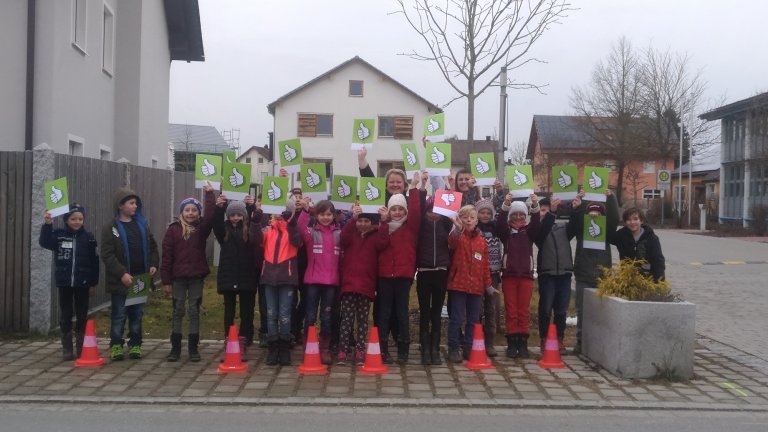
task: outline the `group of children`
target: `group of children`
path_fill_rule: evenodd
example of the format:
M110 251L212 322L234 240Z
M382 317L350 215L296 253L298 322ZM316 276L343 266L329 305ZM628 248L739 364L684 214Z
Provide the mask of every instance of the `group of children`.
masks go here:
M319 320L319 344L322 363L364 362L367 347L369 314L373 303L374 321L380 332L380 353L385 364L395 360L389 349L389 334L395 339L397 362L408 362L410 339L408 305L414 275L419 304L419 337L422 364L440 364L441 314L446 295L449 315L447 341L449 362L460 362L470 356L476 323L483 322L487 353L496 356L493 342L503 299L508 358L528 357L529 309L537 268L539 283L539 331L542 348L552 314L562 350L572 279L575 275L578 319L576 352L580 346L583 288L595 286L601 266L611 266L611 242L617 246L620 256L647 260L647 271L656 279L664 278L664 260L658 239L636 208L624 212L625 227L617 232L618 206L610 192L606 203L583 204L579 196L571 202L572 216L566 225L554 223L559 199L540 199L533 193L526 202L513 199L497 180L492 199L481 199L470 172L463 169L447 180L416 173L410 180L402 170L392 169L386 173L386 206L368 214L356 205L340 216L330 201L313 202L294 193L283 212L266 217L252 196L235 202L205 186L204 205L192 197L180 202L178 219L169 226L163 240L160 264L157 245L142 214L142 200L130 189L119 189L114 197L115 217L101 232L101 256L106 272L106 287L111 296L110 358L124 359L124 326L128 319L128 357L141 358L143 304L124 305L136 276L159 270L164 290L173 300L170 361L180 360L183 316L189 315L188 352L190 361L199 361L200 310L204 278L209 274L205 245L211 230L220 246L217 290L224 300L224 335L233 324L239 302L239 337L243 355L255 339L254 314L258 292L268 365L290 365L292 343L296 343L297 296L302 292L303 333ZM83 228L84 208L74 204L64 218L66 229L53 230L48 213L40 234L40 246L56 251L56 281L60 294L63 357L71 360L81 349L90 289L97 284L99 267L95 238ZM606 215L608 234L604 250L583 248L582 232L584 216ZM427 183L435 190L449 188L462 192L462 206L453 220L434 212L434 197L427 197ZM363 153L360 159L361 176L372 176ZM76 352L72 346L72 304L77 318L75 329ZM570 240L577 237L576 253L572 254ZM534 262L533 243L539 252Z

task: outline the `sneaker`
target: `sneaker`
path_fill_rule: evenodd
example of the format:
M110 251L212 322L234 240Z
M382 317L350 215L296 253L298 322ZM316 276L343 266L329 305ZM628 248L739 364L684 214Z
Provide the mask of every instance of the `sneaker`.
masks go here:
M129 347L129 354L128 354L130 359L140 359L142 355L141 354L141 347L137 345L135 345Z
M359 366L365 365L364 364L366 352L364 351L358 351L355 356L356 364Z
M112 345L110 348L110 356L111 360L116 361L120 361L124 360L124 355L123 346L121 345Z
M337 355L337 364L340 365L346 365L347 361L347 354L344 352L339 352Z

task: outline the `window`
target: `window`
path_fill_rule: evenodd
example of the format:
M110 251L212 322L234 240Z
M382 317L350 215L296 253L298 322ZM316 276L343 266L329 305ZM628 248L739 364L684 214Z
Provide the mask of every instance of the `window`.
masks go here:
M387 171L394 168L404 170L404 165L401 159L397 161L378 161L378 171L379 175L384 176Z
M613 160L605 160L603 164L604 167L609 168L609 169L611 172L615 172L616 170L616 162Z
M643 192L643 198L648 199L652 199L661 197L661 190L657 189L644 189Z
M72 45L84 54L86 54L86 37L87 5L87 0L72 0L72 40L71 38Z
M329 136L333 136L333 114L310 114L298 113L298 131L297 136L302 137Z
M363 95L363 81L361 80L350 80L349 83L349 96L352 97L362 97Z
M710 183L706 184L706 199L709 200L713 200L717 198L715 195L715 183Z
M378 137L381 138L408 139L412 139L413 135L413 117L409 116L379 116L378 119L379 126Z
M158 159L156 156L152 156L151 159L151 167L153 168L157 168L158 166Z
M102 58L102 68L109 76L113 76L114 56L114 13L110 10L106 4L104 6L103 17Z
M250 157L246 157L248 158L245 158L245 163L250 164L252 160Z
M656 171L656 166L655 161L645 161L643 169L644 173L655 173Z
M69 147L69 155L76 156L84 156L84 139L70 134L68 137Z
M264 160L263 157L259 157L258 159L258 163L261 164L265 161Z
M111 150L109 147L105 146L101 145L103 146L100 146L100 159L103 160L111 160Z

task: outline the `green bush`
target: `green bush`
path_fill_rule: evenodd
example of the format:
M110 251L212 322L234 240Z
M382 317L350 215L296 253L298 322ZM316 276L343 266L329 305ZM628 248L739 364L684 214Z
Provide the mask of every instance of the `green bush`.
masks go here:
M665 302L674 301L675 297L671 292L668 282L663 280L657 282L653 280L652 276L642 271L641 266L647 261L641 260L624 259L615 267L602 269L603 275L598 278L597 294L602 297L609 296L621 298L632 301L652 301Z

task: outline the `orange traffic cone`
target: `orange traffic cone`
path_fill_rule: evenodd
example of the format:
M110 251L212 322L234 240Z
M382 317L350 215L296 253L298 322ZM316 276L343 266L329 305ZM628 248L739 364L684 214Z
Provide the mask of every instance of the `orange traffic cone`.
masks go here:
M493 369L494 367L487 357L482 326L480 323L474 323L474 329L472 349L469 360L465 364L466 369L475 370Z
M240 349L237 326L231 325L229 330L224 361L218 368L218 371L222 373L228 373L235 372L233 373L245 372L249 368L247 364L242 362L242 355Z
M359 368L358 372L362 374L379 375L388 373L388 367L383 364L381 356L378 328L376 327L372 327L370 334L367 352L364 365Z
M315 326L310 326L308 330L307 339L303 364L298 367L298 371L300 374L323 375L328 373L327 366L321 363L319 351L319 343L317 337Z
M554 324L550 324L545 345L545 349L542 358L538 363L539 367L547 369L558 368L565 368L565 364L562 362L559 349L556 328Z
M75 362L75 367L96 366L104 364L105 360L100 356L97 344L95 329L95 325L93 320L87 320L81 355Z

